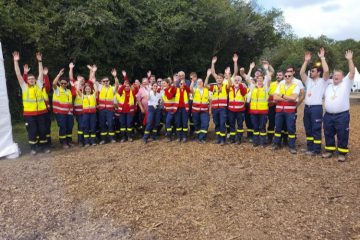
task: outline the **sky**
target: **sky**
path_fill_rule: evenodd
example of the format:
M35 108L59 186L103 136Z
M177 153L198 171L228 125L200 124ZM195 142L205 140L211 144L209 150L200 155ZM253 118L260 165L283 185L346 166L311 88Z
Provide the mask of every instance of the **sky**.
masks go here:
M291 25L294 33L299 37L307 37L311 36L316 38L323 34L328 37L337 40L343 40L351 38L357 41L360 41L360 1L356 0L277 0L271 1L261 0L257 0L258 4L266 9L277 8L282 9L286 22Z

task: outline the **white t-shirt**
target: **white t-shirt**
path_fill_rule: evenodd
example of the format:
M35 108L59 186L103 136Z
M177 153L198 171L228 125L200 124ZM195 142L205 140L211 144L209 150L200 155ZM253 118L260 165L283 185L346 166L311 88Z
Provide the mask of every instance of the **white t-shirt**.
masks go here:
M279 83L281 84L278 84L276 89L275 92L276 94L280 94L280 87L281 85L285 85L285 91L287 91L287 90L291 85L295 83L296 84L294 81L289 85L286 85L286 83L284 80ZM294 94L295 93L299 94L300 93L300 89L298 85L295 85L297 86L293 89L292 93ZM297 96L296 102L298 101L298 97Z
M112 86L106 87L104 86L106 85L99 84L98 87L98 93L99 91L100 93L103 86L106 90L107 91L109 87L110 87ZM114 86L113 89L113 94L116 94L116 91Z
M305 84L307 89L305 99L305 104L308 105L322 105L322 99L325 91L328 84L329 83L322 78L318 78L318 79L314 81L314 80L308 77Z
M162 96L160 93L156 93L156 94L155 96L153 91L150 91L150 99L148 101L148 106L158 106L159 104L159 100L161 100Z
M349 110L350 105L349 100L351 89L353 82L353 80L351 80L347 77L345 77L340 84L336 85L332 84L334 83L328 85L325 92L325 108L326 112L331 113L338 113L343 112Z
M20 86L22 90L22 92L25 92L26 87L27 83L25 82L21 85ZM42 91L43 85L42 83L37 81L36 84L37 86L38 84L38 86Z

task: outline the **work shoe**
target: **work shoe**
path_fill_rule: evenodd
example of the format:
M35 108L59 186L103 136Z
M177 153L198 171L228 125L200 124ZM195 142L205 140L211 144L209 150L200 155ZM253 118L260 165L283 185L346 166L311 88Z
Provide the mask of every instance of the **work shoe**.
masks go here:
M259 146L259 143L257 143L253 142L252 146L255 147Z
M214 141L214 144L220 144L221 141L218 139Z
M151 138L154 140L152 141L159 141L158 138L158 137L153 138L155 137Z
M37 154L36 150L31 150L30 154L32 155L36 155Z
M294 147L290 147L289 150L291 154L296 154L297 152L296 148Z
M241 139L238 138L236 141L236 144L239 145L241 144Z
M331 158L333 154L332 152L327 152L323 154L322 153L322 158Z
M274 151L276 150L279 150L280 148L281 147L277 144L275 144L269 149Z
M265 144L261 144L260 146L262 149L266 149L264 148L266 147Z
M177 141L179 144L181 142L181 138L177 138L176 142Z
M307 152L311 152L312 150L308 148L304 148L300 149L301 152L306 153Z
M90 145L95 146L98 144L95 142Z
M143 143L146 144L147 144L147 139L143 139Z
M206 141L205 140L201 140L199 141L203 144L206 144Z
M309 156L319 156L320 154L321 153L317 153L313 151L308 151L304 153Z
M254 142L253 138L252 138L248 139L249 144L250 143L253 143Z
M116 143L116 140L115 139L111 139L110 142L111 143Z
M220 143L220 146L224 146L225 144L224 140L223 142L222 140Z
M234 144L235 143L235 139L229 139L228 143L230 144Z
M65 149L69 148L69 145L65 142L64 141L61 145L63 149Z
M107 142L105 140L101 140L103 141L100 141L99 145L103 145Z
M71 148L75 146L73 143L74 142L68 142L67 145Z
M87 144L84 145L85 148L89 147L91 145L87 143Z
M171 142L171 137L166 137L166 141L167 143Z
M344 155L339 155L338 158L338 162L345 162L346 160L346 156Z
M46 154L49 154L51 151L47 148L42 148L42 152Z
M181 142L186 143L187 142L187 138L183 138L183 141Z
M130 137L127 139L131 142L133 142L133 138L131 137Z

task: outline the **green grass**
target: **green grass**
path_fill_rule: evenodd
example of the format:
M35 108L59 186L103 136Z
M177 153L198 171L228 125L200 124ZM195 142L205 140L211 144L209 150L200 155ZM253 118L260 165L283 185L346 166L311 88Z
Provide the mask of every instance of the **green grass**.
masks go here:
M25 126L25 122L21 121L15 121L12 126L13 134L13 138L14 142L18 143L20 149L22 153L22 154L26 154L30 152L30 147L28 143L28 134ZM59 147L60 147L58 136L59 128L57 124L56 120L53 119L51 125L51 132L52 144L58 148ZM77 142L77 123L75 119L74 118L73 138L73 142Z

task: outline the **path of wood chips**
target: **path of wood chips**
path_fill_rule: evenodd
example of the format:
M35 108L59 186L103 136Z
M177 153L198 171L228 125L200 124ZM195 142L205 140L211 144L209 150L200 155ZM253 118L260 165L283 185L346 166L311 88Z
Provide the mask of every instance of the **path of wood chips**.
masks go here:
M248 143L223 147L210 143L204 146L192 141L185 144L166 144L164 140L143 145L141 140L129 143L100 146L87 149L54 150L50 155L38 154L35 158L27 155L15 160L0 160L0 239L360 239L360 152L359 148L360 132L360 103L351 103L351 118L350 153L348 163L338 163L336 158L324 160L320 157L310 158L301 153L292 156L286 148L274 153L267 149L254 148ZM298 122L298 148L306 143L302 123L302 110L300 108Z

